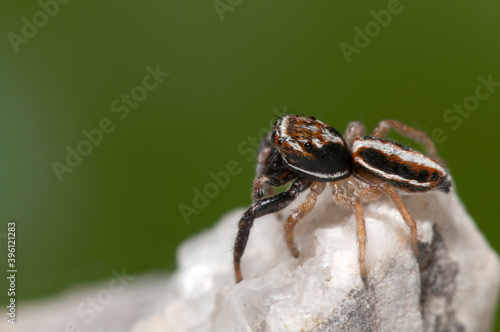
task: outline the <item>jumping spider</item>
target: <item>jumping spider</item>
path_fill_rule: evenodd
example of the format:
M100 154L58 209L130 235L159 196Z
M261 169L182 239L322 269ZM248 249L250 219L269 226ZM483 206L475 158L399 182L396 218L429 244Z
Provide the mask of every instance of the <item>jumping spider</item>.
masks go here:
M411 232L411 242L414 253L418 258L417 233L416 224L396 190L409 193L427 192L436 189L449 192L451 180L444 168L433 143L427 134L395 120L385 120L379 123L371 136L364 136L364 125L359 122L351 122L348 126L344 137L335 129L312 117L287 115L277 120L272 131L262 141L258 157L257 171L252 194L254 202L241 218L234 248L234 268L237 283L242 280L240 261L245 249L253 222L256 218L282 210L297 198L299 194L309 189L306 200L289 216L285 224L286 242L293 256L297 257L299 253L294 243L294 228L314 207L318 196L329 182L335 203L341 207L353 207L357 222L357 237L359 245L359 261L361 277L366 281L365 253L366 235L364 214L361 202L376 199L384 192L395 204ZM384 138L391 128L403 135L422 143L432 159L422 154ZM276 194L273 188L284 185L293 182L287 191Z

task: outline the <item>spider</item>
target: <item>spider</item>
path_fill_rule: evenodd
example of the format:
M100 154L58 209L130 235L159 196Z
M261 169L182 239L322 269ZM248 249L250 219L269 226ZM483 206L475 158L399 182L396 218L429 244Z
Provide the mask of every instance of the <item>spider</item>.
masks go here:
M365 255L366 237L364 213L361 202L377 199L384 193L394 202L410 231L412 249L418 259L419 255L416 223L405 206L398 192L419 193L437 189L449 193L452 180L445 170L432 141L427 134L396 120L382 120L370 136L364 136L364 125L356 120L348 124L344 137L335 129L313 117L286 115L276 121L271 132L262 140L259 148L257 169L252 191L253 203L240 219L233 254L236 282L242 281L240 262L245 249L254 220L262 216L280 211L291 203L303 192L309 189L306 199L288 218L284 226L287 245L294 257L298 257L299 253L294 243L294 228L314 207L318 197L329 183L331 188L334 202L341 207L352 208L356 217L360 272L362 279L366 283L367 273L365 265ZM391 128L399 133L422 143L432 158L384 138ZM286 192L276 193L273 189L291 182L291 186Z

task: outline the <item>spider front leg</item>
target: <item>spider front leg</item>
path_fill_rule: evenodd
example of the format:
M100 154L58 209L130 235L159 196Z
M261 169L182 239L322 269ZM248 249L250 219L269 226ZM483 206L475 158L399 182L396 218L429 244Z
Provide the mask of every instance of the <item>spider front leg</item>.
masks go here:
M430 157L443 166L445 165L442 159L438 154L434 144L430 137L424 132L420 131L401 122L396 120L382 120L378 125L374 131L373 130L372 136L380 138L385 138L388 132L392 127L395 131L412 139L421 142L425 147Z
M240 219L238 233L235 242L233 254L233 259L236 281L240 282L242 279L240 264L241 258L245 250L248 240L251 228L255 219L262 216L279 211L287 206L302 192L311 186L313 180L302 178L298 178L293 183L289 190L273 196L262 199L253 204L244 214L242 218Z
M309 194L306 199L301 205L301 206L293 211L292 215L290 215L285 225L285 229L286 241L289 248L291 252L294 257L298 257L299 253L294 243L294 231L295 225L303 219L314 207L316 203L318 195L322 193L327 183L321 182L315 182L311 185Z

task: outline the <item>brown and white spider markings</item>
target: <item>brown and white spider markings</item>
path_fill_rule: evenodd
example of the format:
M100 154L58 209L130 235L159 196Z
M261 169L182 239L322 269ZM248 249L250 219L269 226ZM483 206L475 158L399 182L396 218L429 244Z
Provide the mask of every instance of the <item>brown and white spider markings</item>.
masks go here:
M364 125L359 122L351 122L348 126L344 137L335 129L312 117L287 115L277 120L273 127L273 131L266 136L260 146L257 171L252 194L254 202L241 218L234 248L234 268L237 283L242 280L240 264L254 220L264 215L278 212L287 206L303 192L310 189L306 199L288 218L285 224L286 242L293 256L297 257L299 253L294 243L294 228L314 207L318 196L330 184L334 201L339 206L353 208L357 222L357 237L359 245L359 264L362 278L366 282L365 252L366 238L364 212L360 202L377 199L383 192L393 201L410 230L412 247L415 255L419 256L416 224L399 195L398 190L409 193L425 192L436 189L448 192L451 185L451 179L445 170L432 141L427 134L395 120L385 120L380 123L370 136L364 136ZM424 145L431 158L394 142L384 139L387 133L391 128L403 135L420 142ZM284 185L293 182L287 191L276 194L273 188Z

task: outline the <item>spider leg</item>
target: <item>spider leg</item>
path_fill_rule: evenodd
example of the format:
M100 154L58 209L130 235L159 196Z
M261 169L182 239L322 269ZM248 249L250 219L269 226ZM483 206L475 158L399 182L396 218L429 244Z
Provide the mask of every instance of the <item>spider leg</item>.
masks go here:
M302 192L311 186L313 181L308 179L300 178L295 180L289 190L273 196L262 199L253 204L244 214L240 220L238 232L235 242L233 254L233 258L236 281L239 282L242 280L240 265L241 258L244 252L249 236L251 228L255 219L262 216L279 211L287 206Z
M361 275L364 283L366 284L367 280L367 276L365 260L366 237L366 233L364 213L363 208L359 200L360 199L355 199L353 206L355 212L357 225L357 236L359 248L359 257L358 257L360 268Z
M268 132L265 136L260 143L258 150L257 160L256 175L259 176L265 173L265 171L268 167L269 163L268 159L272 153L273 144L271 138L272 132Z
M379 198L382 193L379 186L374 185L364 188L360 189L356 191L357 196L361 198L362 200L369 201L374 200Z
M345 187L340 183L332 183L332 192L335 203L342 207L352 207L355 213L357 226L357 237L359 249L358 255L359 253L358 259L360 267L360 272L364 283L366 284L367 280L367 273L365 260L366 238L366 234L364 212L359 198L345 190ZM369 186L368 188L364 188L366 193L379 191L381 189L374 188L372 191ZM372 198L373 196L369 194L368 198Z
M420 131L401 122L396 120L382 120L378 125L374 131L373 130L372 136L380 138L385 138L387 133L392 127L395 131L412 139L421 142L425 147L430 157L440 164L444 166L444 162L438 154L434 144L430 137L424 132Z
M294 243L294 231L295 225L303 219L314 207L316 203L318 195L322 193L327 183L321 182L314 182L311 186L307 197L305 201L296 209L293 212L289 217L285 225L285 229L286 241L289 248L291 252L294 257L298 257L299 253Z
M417 228L416 223L404 204L401 198L394 187L388 184L386 184L382 187L387 194L397 207L405 222L409 228L411 233L411 241L413 250L417 258L419 257L418 240Z
M348 146L352 146L353 143L355 138L359 136L363 136L365 132L365 128L363 123L358 121L353 121L348 124L348 125L345 132L344 137Z

